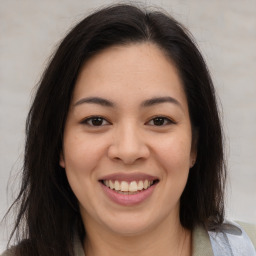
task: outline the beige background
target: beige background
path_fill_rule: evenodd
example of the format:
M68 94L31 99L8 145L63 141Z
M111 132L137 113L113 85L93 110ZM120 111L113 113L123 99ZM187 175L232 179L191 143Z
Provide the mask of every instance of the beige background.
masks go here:
M207 61L214 80L219 98L222 104L224 127L226 135L226 146L229 176L227 203L227 214L229 218L242 220L256 223L256 66L256 0L216 0L212 1L202 0L156 0L154 1L140 1L149 5L156 5L164 8L189 28L194 35ZM1 218L12 200L12 195L17 191L10 185L18 183L17 170L22 166L22 158L25 120L30 102L32 90L47 63L48 58L54 50L59 41L70 27L95 8L107 3L113 3L113 1L77 0L46 0L42 1L30 0L0 0L0 216ZM6 234L2 225L1 228L0 251L2 250ZM7 186L8 178L10 186L7 200Z

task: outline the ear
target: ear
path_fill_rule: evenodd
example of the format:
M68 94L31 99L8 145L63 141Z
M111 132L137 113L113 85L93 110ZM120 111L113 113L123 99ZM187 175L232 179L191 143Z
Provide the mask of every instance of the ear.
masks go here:
M65 161L64 156L62 150L60 153L59 165L63 168L65 168Z
M194 128L193 127L192 134L192 142L191 146L190 161L190 168L192 168L196 162L197 154L197 149L199 136L198 129Z

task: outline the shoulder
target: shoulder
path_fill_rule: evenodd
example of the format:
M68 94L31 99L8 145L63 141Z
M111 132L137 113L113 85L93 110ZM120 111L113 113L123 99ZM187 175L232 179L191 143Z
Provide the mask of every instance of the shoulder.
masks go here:
M243 222L238 221L237 224L239 224L245 231L251 240L255 248L256 248L256 224L251 224Z
M10 246L7 250L3 252L0 256L14 256L21 255L25 255L29 254L27 252L27 248L29 247L30 243L28 239L25 239L15 245Z
M225 221L222 225L216 227L208 231L209 236L214 254L215 255L221 255L222 252L227 253L224 255L237 255L241 256L245 255L256 256L256 239L255 235L256 230L254 226L250 224L240 223L240 224L233 222L229 221Z
M193 229L192 238L192 245L193 251L192 255L195 256L207 255L208 256L231 255L236 256L256 256L256 225L239 222L235 223L236 222L225 221L224 223L209 230L208 230L202 225L198 225Z
M13 247L9 249L2 253L0 256L15 256L15 248Z
M204 227L203 225L199 225L195 226L192 232L192 256L200 256L205 255L210 256L214 256L212 249L211 243L208 232L207 231Z

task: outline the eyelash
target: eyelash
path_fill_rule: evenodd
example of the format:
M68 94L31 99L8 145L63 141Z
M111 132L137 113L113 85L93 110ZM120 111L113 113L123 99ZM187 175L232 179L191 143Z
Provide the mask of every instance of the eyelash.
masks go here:
M167 117L163 116L156 116L152 118L146 123L153 126L163 126L172 124L176 124L176 122L175 122L171 119ZM163 124L158 125L154 123L155 124L150 124L150 122L153 122L158 120L159 122L160 120L164 122Z
M100 116L92 116L83 120L81 123L92 127L99 127L112 124L109 121L104 118ZM153 126L158 126L158 127L172 124L176 124L176 122L169 118L164 116L155 116L145 123L146 124ZM149 123L153 122L156 121L161 121L159 126L155 123L151 124ZM98 125L94 125L93 122L95 121L100 121L100 124ZM105 125L104 123L105 121Z
M89 117L85 119L80 123L85 124L92 127L100 127L102 126L112 124L104 118L100 116L92 116L90 117ZM99 125L93 125L93 123L91 122L95 121L99 121L99 120L103 122L105 122L108 124L102 124L102 123ZM89 123L90 122L92 123Z

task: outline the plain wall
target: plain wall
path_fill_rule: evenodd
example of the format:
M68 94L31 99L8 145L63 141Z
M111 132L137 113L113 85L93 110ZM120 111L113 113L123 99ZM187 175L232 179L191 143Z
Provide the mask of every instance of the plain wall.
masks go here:
M149 6L154 5L162 7L189 28L196 40L207 62L214 81L219 99L221 104L224 128L226 136L226 148L228 164L228 172L227 217L256 223L256 99L256 0L217 0L213 1L197 0L157 0L155 1L140 1ZM33 88L39 80L50 56L67 31L87 14L103 4L114 3L113 1L77 0L46 0L42 1L26 0L0 0L0 7L0 218L2 217L16 192L15 188L19 178L17 174L22 165L25 120L30 104ZM6 239L6 234L2 224L1 229L0 252ZM7 185L9 179L8 198L7 195Z

